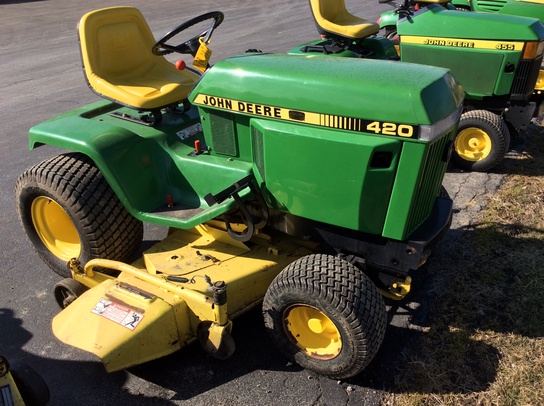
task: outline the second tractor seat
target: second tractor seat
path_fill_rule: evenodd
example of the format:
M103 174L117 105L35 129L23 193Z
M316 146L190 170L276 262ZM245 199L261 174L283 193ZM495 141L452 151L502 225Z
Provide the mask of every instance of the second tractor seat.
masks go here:
M187 97L199 78L197 74L187 70L180 71L162 56L157 56L152 53L155 40L146 20L138 9L131 7L112 7L89 12L82 17L78 25L78 30L83 67L87 82L93 91L103 97L125 106L141 110L156 110L179 103Z
M318 31L322 34L328 36L338 36L349 39L360 39L378 33L379 29L379 25L353 15L347 11L344 0L310 0L310 4L314 18L318 27Z

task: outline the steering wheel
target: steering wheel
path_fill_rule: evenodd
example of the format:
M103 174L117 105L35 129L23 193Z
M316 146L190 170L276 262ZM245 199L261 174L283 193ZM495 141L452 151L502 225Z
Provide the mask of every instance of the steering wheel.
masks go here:
M220 25L224 18L224 13L217 11L216 11L203 14L179 25L159 39L152 48L152 53L156 55L166 55L175 52L183 54L189 54L194 57L200 46L200 38L203 37L203 42L208 43L215 28L216 28ZM166 44L167 41L181 32L199 23L211 19L213 19L211 26L200 34L195 36L188 40L176 46Z

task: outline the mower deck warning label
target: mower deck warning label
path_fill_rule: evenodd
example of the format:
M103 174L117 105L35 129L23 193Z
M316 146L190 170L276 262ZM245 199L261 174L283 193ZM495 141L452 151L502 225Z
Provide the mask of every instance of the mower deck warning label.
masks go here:
M103 298L102 297L92 310L92 313L99 315L106 318L131 330L134 330L141 321L143 317L143 314L137 312L125 306Z

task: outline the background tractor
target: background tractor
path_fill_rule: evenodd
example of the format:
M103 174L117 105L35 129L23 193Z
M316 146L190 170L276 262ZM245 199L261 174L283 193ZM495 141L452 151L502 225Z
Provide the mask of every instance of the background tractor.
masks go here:
M483 1L479 0L452 0L451 3L457 10L468 11L485 12L501 14L522 16L536 18L543 22L544 22L544 3L540 0L503 0L499 1L495 0L487 0Z
M379 27L384 30L384 36L392 40L394 44L398 45L399 41L397 30L397 24L400 16L409 16L419 9L432 3L439 4L451 10L485 12L525 17L536 18L544 23L544 3L538 0L529 1L523 0L512 0L490 1L481 2L480 0L455 0L451 2L421 1L406 1L401 5L389 0L380 0L380 3L389 3L395 5L395 9L381 14L378 20ZM544 70L542 64L531 101L535 102L538 108L543 100L544 94ZM539 115L544 112L541 107L534 115ZM517 131L517 129L510 127L510 130Z
M378 23L381 29L385 29L385 36L391 39L398 39L396 25L401 14L412 13L432 3L436 4L440 4L444 7L452 10L484 12L525 17L534 18L538 19L544 23L544 3L538 0L529 1L523 0L509 0L493 1L468 0L438 1L406 1L402 4L397 4L393 1L389 0L379 0L380 3L390 3L394 5L395 9L381 14Z
M542 99L542 75L537 86L544 48L544 25L536 19L492 14L470 13L445 9L441 4L447 1L420 2L416 11L406 5L401 8L401 17L396 25L399 41L397 48L388 38L376 36L381 26L350 14L345 7L344 0L310 0L311 10L322 39L304 44L290 51L291 54L306 54L368 59L385 59L424 64L449 68L462 85L466 95L464 112L455 141L454 163L465 170L486 171L494 167L504 158L510 143L510 133L525 127L538 112Z
M338 379L357 375L379 350L388 323L382 296L400 300L410 291L410 272L422 266L451 224L452 201L441 188L463 104L463 90L447 70L436 67L380 61L250 53L228 58L209 68L209 39L224 15L216 11L192 19L155 41L140 11L131 7L115 7L89 12L81 18L78 29L85 78L92 90L103 97L101 101L64 113L30 129L30 149L46 144L70 151L35 165L20 176L16 186L18 213L28 238L44 262L63 278L55 287L55 298L63 310L53 319L53 332L61 341L98 355L108 371L116 371L172 353L196 340L212 355L223 360L233 354L232 319L261 303L265 326L282 353L304 367ZM142 243L142 222L170 227L168 236L135 259ZM207 20L211 24L195 36L175 46L169 43L174 36ZM168 63L163 56L174 51L194 56L194 69Z

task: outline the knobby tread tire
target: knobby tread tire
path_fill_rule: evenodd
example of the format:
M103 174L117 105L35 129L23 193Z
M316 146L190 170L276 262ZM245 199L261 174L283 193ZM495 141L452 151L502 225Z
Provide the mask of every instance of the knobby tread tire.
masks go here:
M64 277L71 277L65 262L48 250L39 237L34 227L31 215L32 202L38 197L46 196L54 200L67 212L77 229L81 242L81 253L79 260L84 264L95 257L123 261L129 260L140 248L143 238L143 223L128 213L92 160L84 154L76 153L66 153L44 161L29 169L19 176L16 186L17 209L21 223L30 241L41 258L52 270Z
M463 170L483 172L490 170L501 162L508 151L510 144L510 132L506 123L499 115L486 110L471 110L462 114L459 125L458 133L467 128L474 127L483 129L491 139L492 147L491 151L486 158L476 162L468 161L459 156L455 150L452 157L453 164Z
M346 261L331 255L316 254L303 257L287 266L275 279L269 287L263 302L263 314L265 325L272 339L283 354L303 367L335 379L342 379L355 376L367 366L381 346L387 325L387 319L384 302L377 289L361 270ZM291 340L285 330L283 321L285 309L294 304L300 304L313 306L328 316L339 330L342 338L342 349L339 355L329 360L317 359L309 356L298 348Z

